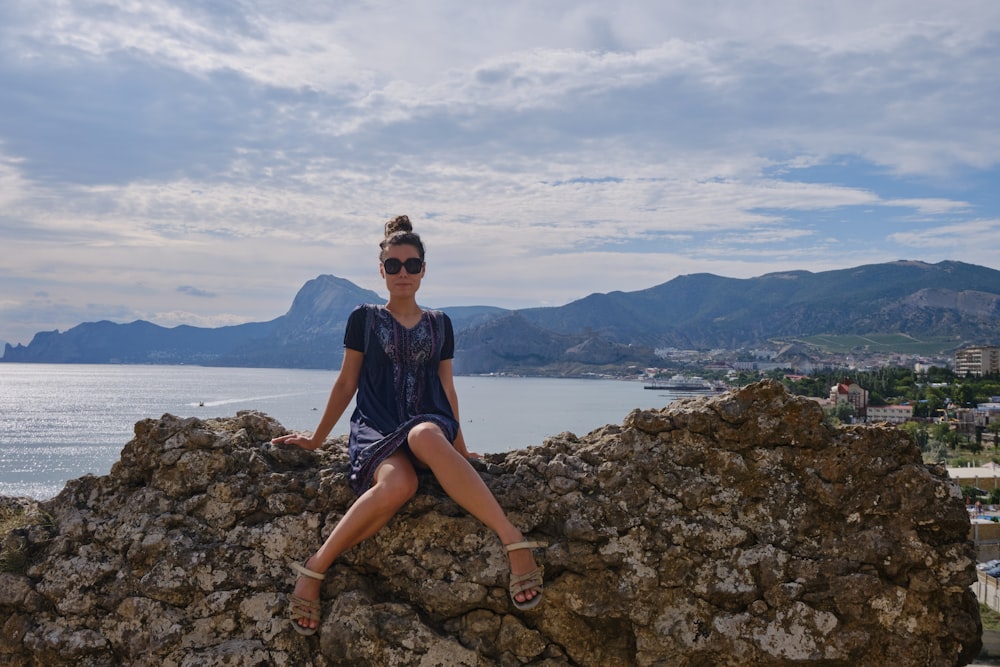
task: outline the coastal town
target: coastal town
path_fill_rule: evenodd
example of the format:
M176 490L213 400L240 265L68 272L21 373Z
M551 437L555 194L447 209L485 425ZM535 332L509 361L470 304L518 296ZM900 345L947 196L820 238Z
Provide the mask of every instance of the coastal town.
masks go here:
M774 352L751 352L752 359L722 360L722 353L710 354L672 350L663 356L675 363L668 368L648 368L640 371L644 382L657 383L684 370L703 376L706 387L739 386L766 377L781 381L794 393L812 398L822 405L833 417L844 423L947 424L956 436L943 439L957 448L982 449L984 443L992 445L1000 430L1000 346L967 346L947 355L931 357L894 354L872 355L861 359L851 356L834 355L821 359L800 354L782 362Z

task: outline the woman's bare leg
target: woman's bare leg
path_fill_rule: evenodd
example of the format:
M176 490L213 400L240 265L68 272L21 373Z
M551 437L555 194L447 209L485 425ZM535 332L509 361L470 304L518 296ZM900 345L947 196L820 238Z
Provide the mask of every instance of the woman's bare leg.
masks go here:
M307 560L305 567L323 574L341 554L378 532L416 492L419 483L412 463L403 451L397 451L380 464L375 473L372 486L353 503L318 550ZM307 600L319 600L321 581L309 577L299 576L293 594ZM299 619L300 626L316 627L318 622Z
M438 426L432 423L426 422L416 426L410 431L408 442L411 452L417 460L429 467L444 490L454 501L496 533L504 545L524 540L522 532L511 523L488 487L466 458L459 453L446 438ZM512 572L515 577L529 572L537 566L529 549L512 551L509 555ZM522 602L534 598L539 592L535 589L516 595L517 601Z

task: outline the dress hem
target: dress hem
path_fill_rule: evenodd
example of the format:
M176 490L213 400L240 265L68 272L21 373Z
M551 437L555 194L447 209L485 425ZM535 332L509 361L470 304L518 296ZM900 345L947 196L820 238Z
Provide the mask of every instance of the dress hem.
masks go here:
M378 466L402 447L408 447L407 441L410 430L420 423L433 423L439 427L449 442L453 442L458 429L453 421L439 415L419 415L410 419L394 432L374 443L365 447L356 460L352 460L352 473L349 480L352 490L360 497L371 485Z

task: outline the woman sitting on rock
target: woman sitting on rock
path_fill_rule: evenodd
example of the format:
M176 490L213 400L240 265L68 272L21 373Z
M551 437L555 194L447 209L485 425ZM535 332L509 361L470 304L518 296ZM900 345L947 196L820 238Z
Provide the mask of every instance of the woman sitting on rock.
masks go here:
M361 305L351 313L346 327L344 360L320 422L311 437L293 433L273 439L273 443L286 443L312 450L321 446L357 392L356 410L352 413L349 452L352 470L351 486L359 496L320 547L303 565L292 565L299 577L289 603L293 627L302 634L315 634L320 618L320 588L324 574L339 555L379 531L418 490L417 469L430 469L447 495L497 534L508 554L511 570L509 593L517 609L533 609L541 600L542 570L533 559L530 549L543 544L525 541L521 532L511 523L480 476L468 462L469 454L462 434L452 368L454 337L450 319L443 312L421 309L415 297L425 273L424 246L405 215L386 222L380 257L380 270L390 297L385 305Z

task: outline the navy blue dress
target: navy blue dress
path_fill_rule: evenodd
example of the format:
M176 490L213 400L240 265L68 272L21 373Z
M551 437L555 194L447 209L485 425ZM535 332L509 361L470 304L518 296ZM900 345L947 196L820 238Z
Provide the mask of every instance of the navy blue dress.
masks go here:
M454 357L454 336L450 319L441 311L425 310L419 322L412 328L403 327L383 305L366 304L357 307L349 316L344 339L345 347L364 353L364 358L360 373L355 408L351 418L349 453L352 470L350 482L352 488L359 496L369 488L378 465L401 447L406 447L409 430L419 423L430 422L437 424L449 441L454 442L459 427L438 374L439 362Z

